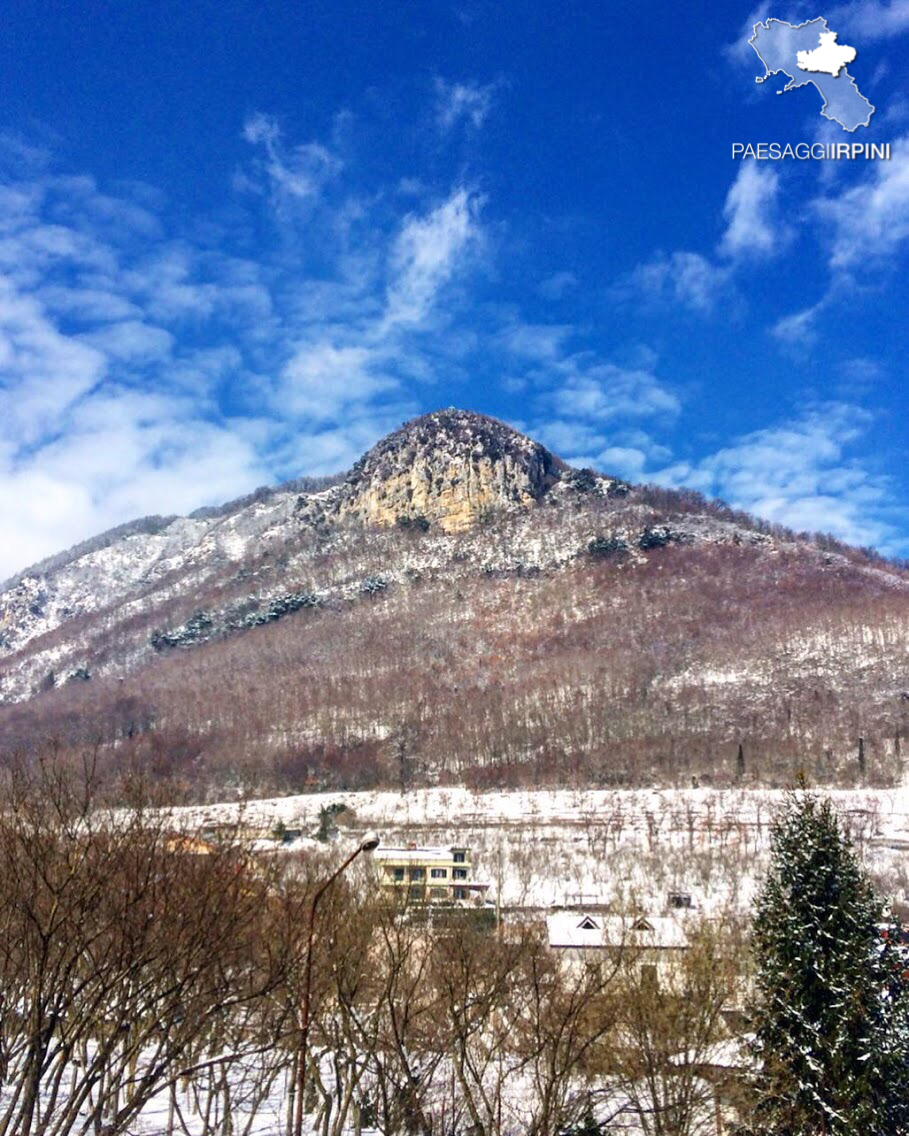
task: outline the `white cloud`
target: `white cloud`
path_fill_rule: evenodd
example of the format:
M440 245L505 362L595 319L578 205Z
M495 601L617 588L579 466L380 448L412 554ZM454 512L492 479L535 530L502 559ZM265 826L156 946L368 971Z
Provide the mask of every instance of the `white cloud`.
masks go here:
M741 164L725 200L723 211L726 227L717 249L721 261L693 251L677 250L669 254L661 252L638 266L618 282L613 293L620 299L641 299L649 305L676 306L703 316L710 316L722 302L726 311L741 308L741 298L735 286L736 271L755 258L767 258L777 253L791 240L792 231L781 219L778 212L779 174L750 162Z
M219 302L223 301L223 285L198 280L199 255L189 248L173 242L155 252L152 256L144 258L122 274L122 282L154 318L164 320L187 318L204 318L212 314Z
M891 160L869 163L872 168L865 179L838 195L819 198L813 202L813 209L824 225L829 236L831 268L840 270L873 266L889 258L909 236L909 135L893 142Z
M248 143L261 148L264 155L260 164L260 170L277 202L291 200L303 202L318 196L324 184L340 172L342 165L341 159L322 143L312 142L289 147L285 145L282 129L275 119L259 112L249 117L244 125L243 136Z
M886 368L879 361L869 358L860 356L845 360L840 364L839 369L849 387L865 391L871 386L881 381L887 374Z
M700 254L687 251L677 251L669 255L659 254L651 260L639 266L618 285L617 295L633 295L653 304L668 303L678 305L702 315L710 314L719 300L730 293L731 285L731 273L728 267L716 264Z
M282 371L282 380L277 393L281 411L314 422L335 421L350 412L352 407L366 403L378 396L399 388L398 380L378 370L378 352L363 346L336 347L326 342L300 347Z
M786 346L805 347L810 346L817 341L817 333L815 325L816 318L826 305L826 298L810 307L779 319L771 329L771 335Z
M873 419L866 409L845 403L829 403L807 410L793 421L749 433L697 463L678 463L655 474L655 479L665 484L684 485L727 500L731 505L797 530L828 532L850 543L885 547L896 533L888 517L889 488L885 479L869 471L850 450L866 436Z
M55 316L63 316L90 323L104 323L141 317L141 308L123 295L105 288L48 285L37 290L36 295L47 311Z
M340 472L381 436L421 409L412 388L430 382L476 346L474 329L456 326L461 296L452 286L480 240L479 201L463 187L421 208L428 191L416 186L403 216L394 212L397 193L332 201L326 187L341 165L327 145L290 146L272 119L256 115L247 122L244 135L258 149L252 179L267 210L281 221L281 241L258 260L232 251L247 246L232 226L257 223L258 201L240 198L231 229L214 218L196 226L193 237L174 237L164 229L165 203L146 186L125 186L118 198L87 177L62 177L31 162L26 179L6 174L0 189L0 576L138 514L182 512L237 495L260 483L305 473ZM299 256L303 235L320 241L316 273Z
M671 451L659 443L645 431L620 422L610 422L606 426L601 422L570 418L551 417L537 423L533 429L534 436L539 437L551 450L575 467L590 467L607 474L620 476L635 483L650 480L648 471L666 463L671 458Z
M644 478L645 469L651 461L651 455L647 450L629 446L607 446L594 456L590 464L605 473L620 476L632 482L641 482Z
M480 203L464 188L459 188L444 202L425 216L411 216L405 222L395 243L391 258L392 279L388 289L384 331L397 324L418 324L427 316L440 290L454 274L459 259L478 237L476 216Z
M827 14L828 26L839 31L842 39L847 34L861 40L875 40L891 38L909 31L909 0L892 0L888 3L883 0L860 0L831 9Z
M756 61L757 57L748 41L754 34L754 25L765 20L771 8L769 0L762 0L758 7L753 10L741 26L739 33L735 41L725 47L724 54L732 63L740 65Z
M659 416L675 417L680 409L678 397L650 371L623 368L610 363L589 361L583 355L570 358L560 365L558 386L546 397L558 414L601 422Z
M554 301L560 300L569 292L578 287L578 280L575 274L569 271L559 271L541 281L537 288L540 295L549 300Z
M648 433L632 424L636 422L656 421L663 424L675 420L681 408L677 394L647 367L623 367L602 360L591 353L577 353L552 360L542 360L529 378L538 392L534 401L533 434L571 464L592 466L607 472L637 478L647 464L667 460L669 453L655 442ZM650 357L651 353L642 348L641 353Z
M107 324L104 328L86 334L82 340L99 349L112 360L124 362L146 362L168 358L171 353L174 343L174 336L162 328L152 326L137 319Z
M789 231L778 216L776 205L779 189L779 173L770 169L762 169L754 162L743 162L727 196L723 213L727 226L719 247L721 253L732 258L774 255L789 238Z
M465 121L475 128L481 127L492 107L493 98L497 84L493 83L486 85L470 82L448 82L438 77L435 82L435 88L437 100L437 121L442 131L449 131L461 121Z
M3 413L0 417L0 434L16 445L32 445L46 433L57 428L59 418L73 402L93 388L105 373L107 360L101 351L72 337L62 334L48 318L36 299L21 294L9 284L0 280L0 366L3 372Z
M534 324L516 321L504 329L502 337L506 349L517 356L539 360L553 360L561 354L564 341L574 331L570 324Z
M123 521L152 513L189 511L203 503L228 499L267 479L267 467L243 436L226 425L205 420L195 400L127 391L108 384L91 397L72 404L59 424L62 429L35 449L0 463L0 535L0 578L33 561Z

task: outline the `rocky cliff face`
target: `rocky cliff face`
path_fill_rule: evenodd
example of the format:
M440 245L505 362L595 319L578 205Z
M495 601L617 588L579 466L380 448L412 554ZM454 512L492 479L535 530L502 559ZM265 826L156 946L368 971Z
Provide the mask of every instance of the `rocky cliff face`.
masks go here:
M449 408L418 418L381 441L358 462L346 481L339 505L340 516L351 516L368 523L434 526L446 532L462 532L497 510L529 507L539 503L568 467L540 444L492 418Z

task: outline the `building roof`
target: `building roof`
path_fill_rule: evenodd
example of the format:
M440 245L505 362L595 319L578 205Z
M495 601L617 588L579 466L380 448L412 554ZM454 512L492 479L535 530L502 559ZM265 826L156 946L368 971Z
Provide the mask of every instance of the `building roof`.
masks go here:
M673 916L636 916L577 911L555 912L547 916L548 942L552 948L580 948L597 949L634 946L661 949L680 949L688 946L688 937L682 922Z
M428 847L402 847L396 848L383 845L374 851L373 858L377 860L412 861L423 863L435 860L447 862L451 862L454 850L466 851L463 846L441 847L436 846Z

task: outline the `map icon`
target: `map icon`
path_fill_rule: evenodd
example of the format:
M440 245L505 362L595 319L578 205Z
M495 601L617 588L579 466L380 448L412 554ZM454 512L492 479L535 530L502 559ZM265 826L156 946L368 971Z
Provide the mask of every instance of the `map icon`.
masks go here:
M838 42L838 33L829 29L825 18L820 17L800 25L794 25L774 18L754 25L754 34L749 41L765 68L765 75L757 77L756 82L761 83L781 72L791 80L777 94L783 94L812 83L823 99L821 116L838 123L846 132L852 132L861 126L868 126L876 108L861 93L846 67L856 59L856 48Z

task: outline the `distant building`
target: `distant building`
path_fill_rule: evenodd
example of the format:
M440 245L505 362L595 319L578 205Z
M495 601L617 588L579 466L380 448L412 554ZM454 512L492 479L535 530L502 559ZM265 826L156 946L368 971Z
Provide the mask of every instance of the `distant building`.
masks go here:
M652 916L603 913L596 911L558 911L547 916L547 934L550 948L564 953L568 962L587 965L601 961L606 957L615 959L627 953L628 960L655 980L690 946L684 919L671 915Z
M213 843L207 840L189 833L175 831L168 834L165 839L165 848L167 852L177 854L200 855L210 855L216 850Z
M549 946L558 949L589 950L613 950L636 947L650 951L667 951L686 950L689 945L687 930L681 920L670 915L654 916L637 916L595 912L561 911L550 914L547 918L547 926Z
M234 843L247 843L253 841L274 838L274 825L260 823L256 824L242 821L207 821L200 830L200 838L213 844Z
M412 844L403 847L380 846L372 855L382 889L418 903L443 904L482 903L490 884L473 880L469 850L466 846L419 846Z

